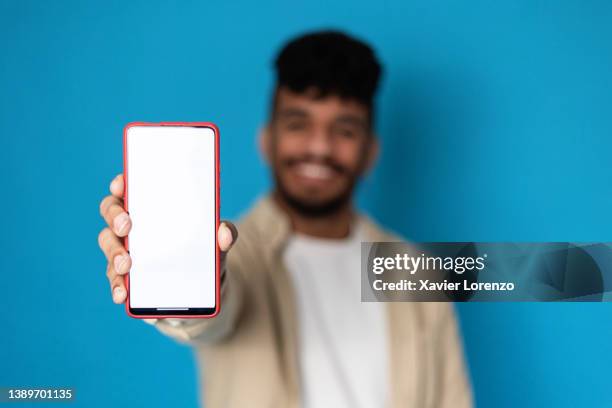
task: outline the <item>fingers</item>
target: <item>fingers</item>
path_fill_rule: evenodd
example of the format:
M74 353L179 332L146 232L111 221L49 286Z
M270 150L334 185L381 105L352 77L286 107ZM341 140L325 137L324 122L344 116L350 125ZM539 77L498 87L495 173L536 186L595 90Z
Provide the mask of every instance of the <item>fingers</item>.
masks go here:
M117 198L122 199L124 198L124 179L123 174L119 174L114 178L110 184L110 188L109 188L112 195Z
M114 272L118 275L124 275L129 272L131 265L131 258L125 249L120 238L118 237L107 227L101 231L98 238L98 242L110 265L112 265Z
M127 291L125 285L124 277L116 274L113 268L109 262L107 269L107 275L110 285L112 298L114 303L119 304L124 303L127 297Z
M131 259L124 247L120 237L127 236L131 228L131 221L128 215L123 208L124 184L123 174L119 174L113 180L110 185L110 189L111 195L104 198L100 205L100 213L105 220L109 227L103 229L98 236L98 242L108 261L106 274L109 281L112 296L114 303L119 304L124 303L127 297L127 291L125 286L124 275L129 272L131 265Z
M105 220L109 227L111 227L114 233L118 236L123 237L128 235L132 225L130 217L124 210L122 201L116 197L111 195L112 196L106 196L102 201L100 205L100 213Z
M238 232L235 226L230 222L226 221L222 221L219 227L218 232L218 241L219 247L222 252L227 252L234 244L238 237Z

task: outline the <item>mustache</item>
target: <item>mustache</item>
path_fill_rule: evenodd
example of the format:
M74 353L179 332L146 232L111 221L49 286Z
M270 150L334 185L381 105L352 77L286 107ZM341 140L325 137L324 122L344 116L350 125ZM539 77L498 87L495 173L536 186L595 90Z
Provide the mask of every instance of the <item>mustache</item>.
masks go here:
M350 174L349 169L330 158L324 158L316 157L310 155L306 156L298 157L283 159L282 164L288 167L293 167L300 164L305 163L321 164L325 165L329 167L334 171L340 174Z

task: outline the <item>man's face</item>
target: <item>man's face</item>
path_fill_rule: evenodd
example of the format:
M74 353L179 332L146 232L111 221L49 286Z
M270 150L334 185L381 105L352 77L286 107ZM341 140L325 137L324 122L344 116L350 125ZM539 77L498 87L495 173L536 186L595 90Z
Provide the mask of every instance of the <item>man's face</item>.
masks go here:
M315 98L312 92L298 94L285 88L280 88L277 95L275 111L266 136L265 148L273 169L278 191L289 204L307 214L316 215L333 212L349 201L356 182L375 156L376 142L370 131L368 108L356 101L339 99L336 95L323 98Z

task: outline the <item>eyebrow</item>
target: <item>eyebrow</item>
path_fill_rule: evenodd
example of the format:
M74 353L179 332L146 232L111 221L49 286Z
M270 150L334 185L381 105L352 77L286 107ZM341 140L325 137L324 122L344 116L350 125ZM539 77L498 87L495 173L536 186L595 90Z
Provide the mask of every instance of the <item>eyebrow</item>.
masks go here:
M301 109L297 108L287 108L282 110L278 113L278 117L281 118L287 118L289 119L293 117L299 118L303 118L308 117L308 116L307 112Z
M357 117L353 115L342 115L340 116L334 120L334 122L342 124L352 125L360 127L367 129L367 123L361 118Z
M354 115L346 114L339 116L332 121L336 124L356 126L366 130L368 129L368 123L363 119ZM294 118L301 119L309 117L308 112L302 109L293 107L289 107L282 110L278 113L277 117L281 119L290 119Z

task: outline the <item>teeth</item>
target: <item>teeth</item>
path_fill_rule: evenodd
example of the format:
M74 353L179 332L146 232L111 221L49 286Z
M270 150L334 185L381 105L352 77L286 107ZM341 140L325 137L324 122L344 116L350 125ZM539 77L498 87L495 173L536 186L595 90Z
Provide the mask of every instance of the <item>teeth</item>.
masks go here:
M330 179L333 175L333 170L328 166L319 164L303 163L296 167L297 171L300 175L305 177L318 179L325 180Z

